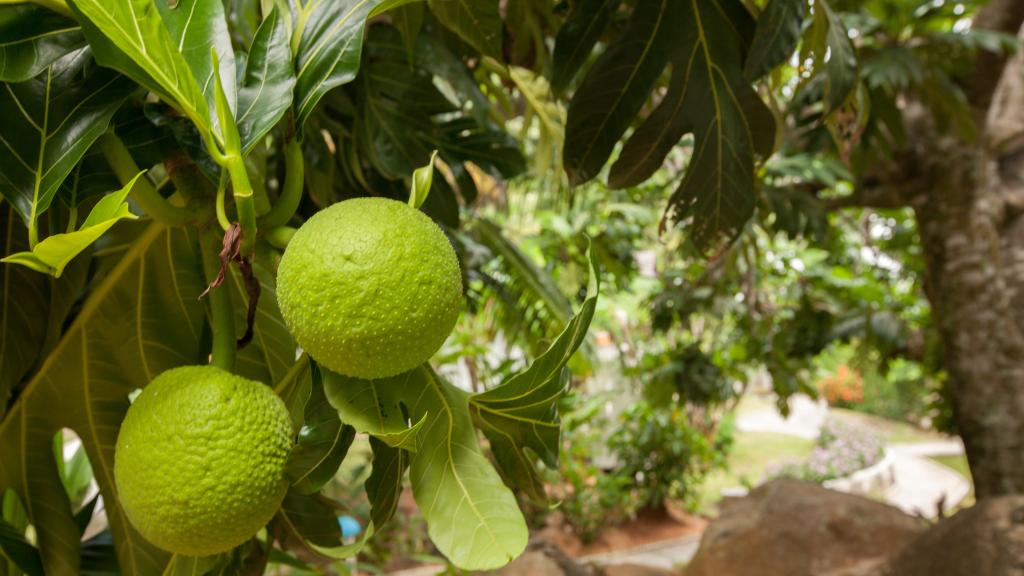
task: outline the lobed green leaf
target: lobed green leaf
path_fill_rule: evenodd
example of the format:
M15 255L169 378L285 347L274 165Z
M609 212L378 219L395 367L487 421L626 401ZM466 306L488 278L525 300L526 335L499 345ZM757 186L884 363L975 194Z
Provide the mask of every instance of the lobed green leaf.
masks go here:
M550 467L558 467L560 424L556 405L570 385L570 374L566 365L584 341L595 311L600 288L596 256L593 250L589 250L590 276L586 298L577 314L568 322L563 331L550 347L525 370L509 378L499 386L470 397L469 402L474 420L490 442L491 449L504 474L505 481L538 501L546 500L543 484L535 465L535 453Z
M580 84L568 110L563 160L571 184L576 185L586 182L597 176L607 161L615 146L641 110L657 80L668 63L670 47L678 40L679 30L673 28L668 12L675 0L638 0L632 16L625 29L598 59Z
M52 234L28 251L11 254L1 259L0 262L19 264L43 273L59 278L68 264L77 256L89 247L115 224L124 219L133 219L138 218L128 210L127 196L138 179L144 175L141 171L126 185L120 190L107 195L96 204L78 230L66 233Z

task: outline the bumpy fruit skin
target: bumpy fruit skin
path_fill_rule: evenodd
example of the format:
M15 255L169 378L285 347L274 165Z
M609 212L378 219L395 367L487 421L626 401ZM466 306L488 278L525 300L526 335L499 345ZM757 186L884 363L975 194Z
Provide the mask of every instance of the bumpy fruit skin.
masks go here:
M405 203L383 198L360 198L340 202L314 215L292 236L278 269L278 298L284 320L301 347L319 363L336 372L353 377L372 379L390 377L412 369L428 360L440 348L458 320L462 299L461 273L455 252L443 232L430 218Z
M132 525L150 542L168 551L191 556L203 556L230 550L256 534L276 514L287 489L285 470L292 444L292 425L285 404L266 386L210 366L191 366L169 370L156 377L133 402L121 426L115 449L114 473L119 499Z

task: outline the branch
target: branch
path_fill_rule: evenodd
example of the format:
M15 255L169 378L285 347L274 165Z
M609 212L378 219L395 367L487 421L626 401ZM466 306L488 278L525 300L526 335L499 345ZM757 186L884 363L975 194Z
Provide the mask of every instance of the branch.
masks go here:
M977 54L973 68L966 80L968 99L978 118L984 118L992 102L994 94L1010 56L1004 52L983 51ZM973 28L1008 34L1016 36L1024 23L1024 0L993 0L979 10L973 21Z
M844 196L822 200L822 206L825 211L835 211L847 208L876 208L880 209L893 208L902 208L911 205L907 200L900 198L894 194L867 194L855 193Z
M834 211L849 208L876 208L881 209L911 207L921 191L914 185L919 181L915 178L905 179L901 178L885 177L878 175L866 175L860 181L856 183L854 192L849 195L821 200L822 208L826 211Z

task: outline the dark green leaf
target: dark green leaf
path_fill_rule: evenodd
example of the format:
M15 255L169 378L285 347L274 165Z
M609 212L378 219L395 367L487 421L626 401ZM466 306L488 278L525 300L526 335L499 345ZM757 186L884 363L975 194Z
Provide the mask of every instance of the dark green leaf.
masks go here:
M355 77L360 65L365 24L370 15L405 4L412 0L337 0L330 2L308 2L303 10L309 10L308 16L302 29L296 55L295 113L297 126L302 127L319 100L331 89L349 82Z
M162 573L162 576L199 576L207 573L221 558L220 556L195 557L176 554L171 557Z
M251 45L242 82L238 94L238 105L236 109L236 120L243 144L243 151L247 152L266 135L271 128L278 123L287 110L291 107L295 82L286 24L275 7L267 16L258 29Z
M420 2L416 2L411 4L399 7L394 9L389 12L394 26L401 32L402 38L408 53L408 58L411 64L415 59L415 51L418 37L423 25L425 12L424 5Z
M197 299L205 285L196 251L197 241L194 231L166 228L158 224L124 223L114 228L105 255L96 264L98 276L90 295L66 333L26 387L0 427L0 489L13 488L24 502L36 531L46 573L78 574L80 536L54 459L37 457L50 451L55 433L69 427L81 438L100 487L122 570L127 573L159 573L169 556L144 540L128 522L119 504L113 477L113 453L118 427L128 407L128 395L161 372L175 366L202 362L206 352L201 349L204 307Z
M75 523L79 530L79 534L84 534L87 527L91 520L100 495L96 494L74 515ZM76 454L75 458L82 454L82 460L85 464L84 468L88 473L88 481L92 481L92 472L87 459L85 452L80 449Z
M36 362L47 333L46 311L49 307L49 283L46 276L20 266L4 265L0 270L2 281L0 288L5 296L0 302L0 416L4 413L11 390ZM27 231L10 205L0 205L0 249L5 255L28 249Z
M43 565L38 550L24 539L24 535L0 517L0 552L27 574L31 576L44 576Z
M551 468L557 468L560 430L557 408L558 401L567 390L570 383L570 373L565 366L585 339L595 311L600 289L596 255L592 249L589 254L590 274L587 296L579 311L568 323L562 333L552 344L547 351L535 360L528 369L513 376L497 387L470 397L470 407L477 425L489 439L493 454L504 473L506 482L537 500L542 501L546 499L543 485L535 466L535 457L527 449L540 458Z
M150 167L162 163L165 158L180 153L181 149L175 138L172 130L166 126L158 126L145 115L146 105L130 100L114 114L110 127L122 141L139 167ZM77 206L88 198L121 188L121 183L114 173L99 147L94 144L86 153L65 180L58 194L68 206ZM180 122L187 124L188 120L178 118Z
M292 482L293 490L303 494L309 494L319 491L336 473L355 437L355 429L342 423L337 410L332 407L325 396L323 382L319 368L314 365L311 394L305 408L304 423L299 433L297 443L291 454L287 470Z
M104 0L69 0L69 4L78 16L87 40L95 53L97 61L106 66L119 70L140 84L155 92L183 112L199 127L205 131L211 130L210 111L203 91L176 43L172 39L153 0L127 0L116 5Z
M482 54L503 61L501 52L502 42L502 25L499 0L427 0L430 8L437 20L460 36L465 41Z
M360 87L363 95L356 118L357 141L375 168L390 179L405 179L428 161L432 150L437 149L449 165L472 161L492 175L510 178L525 170L525 162L513 138L495 125L482 112L490 105L463 63L428 35L421 35L416 49L416 66L409 66L399 34L393 28L372 27L367 40L368 65L361 75ZM451 99L437 87L447 82L455 96ZM468 101L472 103L471 110L462 110Z
M123 573L119 567L117 553L109 530L105 530L96 536L81 544L80 576L121 576Z
M691 219L688 235L697 247L705 249L734 237L752 215L755 203L754 182L754 164L757 156L764 158L771 154L775 133L774 118L743 75L743 37L753 24L750 15L739 0L701 0L667 12L675 38L673 49L673 76L667 93L654 111L633 133L611 171L608 183L614 187L627 187L643 181L659 168L664 158L685 133L694 134L694 147L683 182L670 198L667 216L676 220Z
M131 82L114 72L91 65L91 57L88 49L81 49L57 60L39 76L27 82L8 85L6 90L0 91L0 193L12 203L22 216L27 226L49 207L61 184L92 144L106 129L114 113L134 88Z
M384 526L389 519L395 514L403 488L403 478L409 463L409 454L404 450L392 447L374 437L370 437L370 443L373 454L372 472L365 485L366 492L371 504L371 518L375 526Z
M304 495L291 488L286 495L281 507L273 522L277 538L289 549L300 549L314 550L313 546L326 547L335 547L341 545L341 533L337 518L337 510L330 500L318 494Z
M292 419L294 429L297 434L305 422L305 408L312 392L312 382L310 361L304 353L285 376L275 387L275 392L286 404Z
M626 131L649 97L656 81L668 63L669 49L679 38L681 31L673 28L668 16L669 8L674 5L673 0L638 0L634 13L625 29L600 57L587 74L577 90L568 110L565 145L563 153L565 169L573 185L581 184L595 177L604 166L619 139Z
M828 111L836 110L843 105L857 84L857 63L855 51L846 29L836 13L831 8L826 0L821 0L815 4L815 20L810 34L815 34L814 30L823 30L824 46L819 45L815 51L817 64L824 63L827 81L825 97Z
M551 87L557 93L562 92L579 72L607 27L622 0L580 0L575 7L557 34L552 61Z
M438 222L454 230L460 227L460 209L455 192L448 183L444 176L434 167L433 181L430 193L421 207L422 211Z
M0 6L0 82L22 82L38 75L53 62L71 51L85 44L79 25L73 20L36 4L26 3Z
M745 64L745 75L750 80L756 80L789 58L796 47L802 32L806 0L770 0L758 19L755 33Z
M220 76L223 80L226 98L234 110L236 102L236 92L235 88L236 68L234 54L224 12L224 6L222 0L156 0L156 5L173 42L185 60L206 99L209 108L213 109L214 99L215 73L210 50L216 51Z
M81 544L80 576L119 576L123 574L119 566L116 550L109 530L105 530L96 536Z
M526 171L526 163L515 139L505 131L491 125L480 125L476 120L466 117L459 117L438 125L440 139L437 143L444 158L453 162L472 162L496 178L510 179Z

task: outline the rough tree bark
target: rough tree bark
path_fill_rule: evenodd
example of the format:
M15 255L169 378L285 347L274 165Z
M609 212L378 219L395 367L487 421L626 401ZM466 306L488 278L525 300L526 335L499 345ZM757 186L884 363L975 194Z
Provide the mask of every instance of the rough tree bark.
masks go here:
M914 136L905 154L890 166L881 184L915 209L927 267L925 289L942 340L956 422L963 438L978 498L1024 493L1024 209L1024 189L1014 172L1024 173L1024 156L1007 146L1005 128L1012 123L1006 114L1019 114L1024 108L1024 89L1020 89L1021 65L1007 66L1006 57L984 52L978 56L972 73L964 82L978 129L977 140L970 141L951 133L936 133L926 115L907 113L908 133ZM994 0L977 15L974 26L1017 34L1024 19L1024 0Z
M1017 296L1024 288L1024 220L1006 210L1007 188L996 170L997 161L989 149L946 140L946 146L930 146L930 158L926 159L931 182L921 201L914 206L924 249L927 272L925 287L941 337L956 421L966 447L978 497L1024 493L1024 313Z

